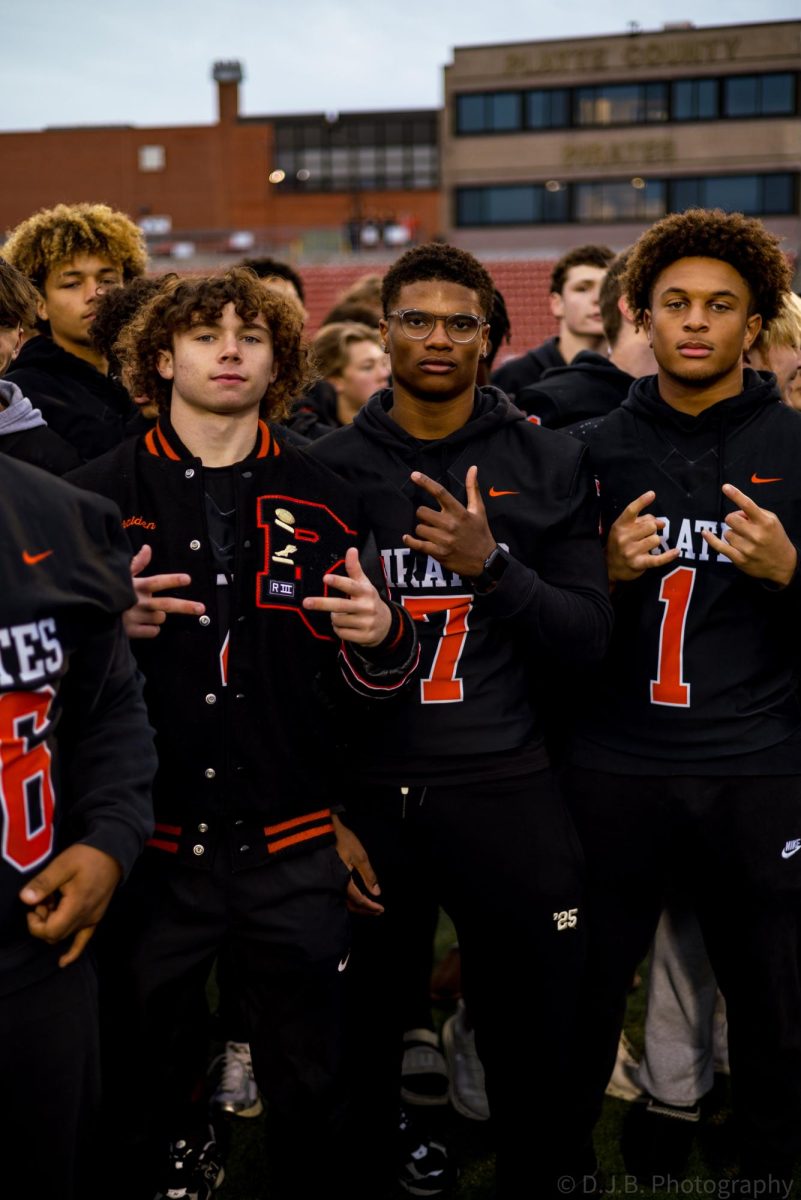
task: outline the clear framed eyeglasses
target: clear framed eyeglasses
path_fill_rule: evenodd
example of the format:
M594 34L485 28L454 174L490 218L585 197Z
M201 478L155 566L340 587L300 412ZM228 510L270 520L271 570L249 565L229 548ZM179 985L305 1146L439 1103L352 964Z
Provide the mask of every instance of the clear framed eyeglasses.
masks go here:
M489 324L486 320L473 314L465 313L439 314L417 309L404 309L387 313L388 318L398 318L403 334L412 340L422 340L430 335L438 321L444 322L445 331L452 342L459 344L467 344L474 340L483 326Z

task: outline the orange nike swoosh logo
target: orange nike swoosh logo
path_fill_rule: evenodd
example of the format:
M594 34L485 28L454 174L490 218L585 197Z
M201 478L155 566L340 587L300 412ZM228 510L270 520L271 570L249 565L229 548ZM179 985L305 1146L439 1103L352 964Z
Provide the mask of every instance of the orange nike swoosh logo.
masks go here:
M751 479L751 483L756 484L765 484L782 481L783 477L765 478L760 477L755 474L752 474Z
M489 491L489 495L491 498L495 498L508 495L518 495L519 491L503 490L497 490L492 486Z
M33 555L26 551L22 551L22 557L24 562L29 565L35 565L48 557L53 553L52 549L41 553Z

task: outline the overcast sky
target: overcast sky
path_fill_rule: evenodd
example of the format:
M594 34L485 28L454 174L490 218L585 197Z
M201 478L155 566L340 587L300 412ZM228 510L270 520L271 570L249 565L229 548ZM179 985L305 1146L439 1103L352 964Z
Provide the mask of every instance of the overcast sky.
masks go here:
M648 6L628 0L574 0L560 3L514 0L283 0L108 0L21 0L3 16L3 82L0 121L2 131L85 124L131 124L143 126L211 123L216 117L214 85L210 81L210 66L215 59L239 58L246 68L240 108L244 115L439 106L442 98L442 66L450 60L452 46L622 32L635 20L647 31L659 30L664 22L691 19L698 25L798 18L799 0L769 0L761 7L748 0L649 0Z

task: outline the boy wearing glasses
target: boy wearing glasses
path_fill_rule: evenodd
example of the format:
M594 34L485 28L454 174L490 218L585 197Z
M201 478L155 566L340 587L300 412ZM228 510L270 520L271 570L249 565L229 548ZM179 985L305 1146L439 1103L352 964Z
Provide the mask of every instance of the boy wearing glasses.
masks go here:
M584 947L578 843L551 776L536 691L547 663L585 663L602 657L609 637L611 613L600 546L595 493L580 446L532 425L495 388L476 389L476 372L486 350L493 281L475 257L453 247L429 244L403 254L384 277L381 331L391 359L393 386L373 396L351 425L316 444L312 452L359 488L371 516L392 595L415 619L421 643L421 680L365 738L359 785L348 799L347 820L363 839L380 882L384 916L356 930L351 981L362 996L354 1057L361 1097L368 1098L369 1111L356 1113L361 1147L380 1155L397 1101L402 1018L397 1007L403 925L418 882L435 893L455 922L462 950L465 993L476 1029L497 1136L499 1196L519 1195L520 1178L542 1183L540 1195L560 1173L564 1157L557 1091L563 1082ZM518 985L528 996L527 1036L509 1023L499 979L510 960L519 965ZM525 1077L549 1079L548 1090L521 1106L517 1084ZM430 1194L436 1181L406 1181ZM533 1130L543 1141L532 1148Z

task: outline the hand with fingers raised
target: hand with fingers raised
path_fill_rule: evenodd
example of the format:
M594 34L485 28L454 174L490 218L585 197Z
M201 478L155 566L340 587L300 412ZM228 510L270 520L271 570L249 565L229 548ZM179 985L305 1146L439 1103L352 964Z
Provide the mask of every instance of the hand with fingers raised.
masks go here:
M140 573L146 569L153 557L150 545L144 544L131 560L132 583L137 597L137 603L123 614L123 624L128 637L133 639L156 638L169 613L199 616L205 612L205 607L202 603L183 598L156 595L164 590L185 587L191 583L191 577L184 573L169 573L145 576Z
M677 547L658 553L652 553L659 546L664 520L643 512L656 499L654 491L648 491L630 503L622 512L610 529L607 544L607 565L610 582L630 581L639 577L647 570L665 565L675 560L679 555Z
M733 564L747 575L784 586L790 583L796 571L798 558L796 549L776 514L757 505L755 501L731 484L724 484L722 490L728 499L740 507L726 518L727 529L721 538L705 530L702 535L713 550L728 557Z
M489 527L485 508L478 485L478 468L474 465L467 470L466 480L467 506L463 505L443 486L420 472L413 472L411 478L415 484L430 495L440 506L439 511L425 505L418 508L415 535L403 535L404 544L414 550L431 556L448 569L467 579L480 577L486 560L497 544Z
M386 639L392 625L392 612L361 567L358 550L351 546L346 552L345 564L347 575L327 574L322 578L325 584L339 592L342 596L306 597L303 601L303 607L308 610L330 613L334 633L344 641L370 647L378 646Z

